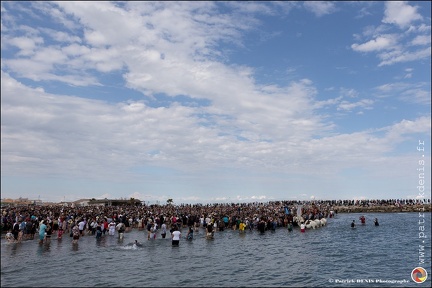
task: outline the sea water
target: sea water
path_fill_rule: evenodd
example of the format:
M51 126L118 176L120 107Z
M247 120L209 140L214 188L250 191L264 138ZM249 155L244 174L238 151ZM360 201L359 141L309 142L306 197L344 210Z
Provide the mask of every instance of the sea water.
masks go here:
M228 229L216 232L213 240L206 240L203 228L195 233L192 242L185 239L187 228L182 228L182 238L178 247L172 247L170 236L164 239L158 234L156 239L147 240L147 231L134 229L124 235L123 241L107 234L98 241L95 236L87 235L79 239L78 245L73 245L70 236L65 234L60 241L54 236L50 243L38 244L38 239L11 244L2 239L1 246L1 287L86 287L90 286L109 287L245 287L296 287L301 286L318 287L431 287L431 214L407 213L343 213L327 219L327 226L301 233L298 227L291 232L281 227L273 231L267 231L262 235L257 231L246 230L244 234ZM427 280L420 284L415 283L410 276L413 269L419 266L425 268L429 274ZM366 224L361 226L359 218L362 214L366 216ZM377 217L381 226L374 226L373 221ZM350 226L353 219L357 224L354 230ZM132 244L136 239L141 243L141 247Z

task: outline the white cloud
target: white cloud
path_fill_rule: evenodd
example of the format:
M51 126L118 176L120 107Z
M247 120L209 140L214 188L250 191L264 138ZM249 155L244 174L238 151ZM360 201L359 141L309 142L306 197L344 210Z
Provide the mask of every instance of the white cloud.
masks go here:
M399 91L407 88L407 83L397 82L395 83L389 83L381 85L375 88L382 93L391 94L391 92L395 91Z
M325 1L307 1L303 4L306 9L307 9L314 13L315 15L319 17L325 15L333 13L337 10L333 2Z
M374 102L373 100L369 99L362 99L362 100L355 102L342 101L339 105L338 104L337 110L343 110L350 111L354 109L359 107L365 109L369 109L373 108L371 107Z
M241 11L241 13L262 13L264 14L271 15L275 13L274 9L266 3L256 1L246 2L230 1L226 3L229 7L234 9L237 11ZM291 5L287 3L289 5L279 5L280 7L284 7L289 8ZM280 3L274 3L276 5Z
M423 104L430 105L431 101L430 92L430 83L419 83L413 84L405 82L395 82L381 85L375 88L378 92L377 97L388 97L398 95L397 99L401 100L405 102ZM413 69L407 69L408 72Z
M310 140L310 136L301 136L301 129L320 129L313 124L298 119L292 122L299 130L287 127L287 131L279 130L279 135L271 134L271 142L263 142L256 140L243 142L232 136L217 136L228 131L228 126L221 125L218 129L200 126L197 118L191 116L198 111L193 108L174 106L167 108L151 108L139 102L123 103L113 106L102 102L70 97L49 95L37 90L31 90L2 74L2 115L3 119L2 142L2 167L8 167L6 174L23 173L65 173L69 175L92 175L97 178L107 175L116 175L119 171L145 165L155 165L170 166L181 171L202 171L203 167L214 169L227 164L231 167L263 167L260 169L296 170L308 163L320 166L326 161L329 167L335 162L341 165L341 160L349 164L354 159L364 161L374 158L376 154L382 154L383 144L389 152L394 146L385 138L377 138L364 132L333 136ZM391 141L397 140L399 134L427 132L426 117L415 121L405 121L391 128ZM231 124L235 126L243 125L241 130L252 135L261 133L256 128L266 122L249 123L240 119ZM352 104L342 104L344 110L356 107L365 107L373 103L366 99ZM401 131L399 127L405 127L409 130ZM18 92L21 98L13 98ZM21 142L28 145L16 145ZM265 161L261 156L266 154ZM43 164L50 163L49 167Z
M24 159L19 155L39 155L37 159L32 160L38 166L42 158L59 158L51 161L53 167L57 165L63 166L65 161L70 161L78 155L82 156L58 170L83 175L96 168L92 162L102 166L110 162L112 167L124 167L123 161L132 161L129 165L151 165L155 160L184 169L191 169L203 163L195 159L210 160L217 165L222 165L228 161L233 165L252 165L252 163L261 161L256 153L268 149L271 145L260 142L260 136L273 119L252 122L245 112L224 124L223 119L215 119L222 127L218 129L201 127L197 119L190 116L198 112L194 109L175 105L168 108L150 108L141 103L125 103L114 106L108 106L102 102L80 99L81 98L45 95L25 87L2 74L2 115L10 120L21 118L13 127L14 122L5 122L9 128L4 130L4 150L8 150L18 132L25 130L32 143L40 143L28 151L19 151L11 154L5 153L3 159L6 163L12 159ZM289 132L294 142L297 136L303 138L316 129L314 123L306 120L291 119L295 127L285 127L286 131L282 135L274 128L266 132L271 139L285 138ZM247 142L237 141L230 127L240 127L240 131L251 140ZM34 123L30 130L20 126L26 123ZM21 97L17 99L12 98L15 93L20 93ZM100 145L104 149L96 151L92 148ZM229 136L217 136L220 132ZM156 155L148 151L159 151ZM9 165L10 169L14 171L14 165ZM74 167L84 167L79 171ZM40 173L45 170L41 166ZM108 144L104 139L110 139ZM13 104L8 103L19 100Z
M414 69L410 68L407 68L403 71L405 71L405 75L401 78L408 79L409 79L413 77L413 75Z
M403 101L411 103L416 103L420 104L429 105L431 104L431 96L430 89L428 90L423 89L419 87L420 88L415 88L407 90L402 93L400 97Z
M383 23L394 24L398 25L401 28L405 28L409 26L413 22L417 20L422 20L422 16L417 13L417 7L409 5L407 1L387 1L385 7L384 17L382 21Z
M82 41L81 40L78 36L72 35L69 34L61 31L57 31L53 29L47 28L41 28L40 31L46 34L51 37L54 41L62 43L71 43L75 42L79 43Z
M344 96L351 98L357 98L359 94L359 92L354 89L340 88L340 94L342 97L346 97Z
M68 17L57 5L52 5L59 2L51 2L53 3L38 1L34 1L36 2L31 2L32 12L42 18L44 17L48 17L52 19L61 26L63 26L72 31L80 28L79 27L76 22ZM40 13L37 12L42 12Z
M43 38L39 37L32 38L26 37L14 37L16 38L11 38L7 40L8 44L11 45L16 46L16 47L21 50L17 53L17 55L22 56L30 56L34 54L37 47L39 45L43 43Z
M392 65L392 64L404 62L409 62L418 60L430 57L431 55L431 48L430 46L421 50L420 50L409 52L411 51L394 51L386 53L379 54L379 58L382 59L378 66Z
M79 30L68 35L65 31L58 34L52 33L48 36L84 44L80 47L75 44L66 46L57 46L51 45L44 48L69 53L56 65L45 65L35 70L47 72L35 76L10 60L5 62L9 69L20 69L15 71L26 77L39 81L46 79L51 80L56 67L68 66L68 72L76 77L84 72L83 79L72 84L85 83L91 84L95 81L86 81L87 76L85 72L94 68L102 72L106 72L122 69L125 64L128 71L125 79L130 81L129 86L137 89L141 89L137 84L142 79L142 75L152 75L153 81L145 83L146 91L150 92L155 91L155 86L159 90L167 83L166 79L179 79L179 83L189 81L188 74L184 74L184 68L196 66L200 72L207 63L204 57L224 57L214 46L222 40L240 44L240 31L250 29L252 25L257 25L252 21L244 21L246 16L240 14L232 15L227 14L223 15L212 12L215 7L213 3L199 2L190 2L187 6L180 3L168 4L161 2L154 2L143 5L131 2L127 4L134 9L123 9L107 2L92 3L76 2L58 2L62 9L53 8L47 3L34 6L45 13L56 11L57 19L71 17L83 25L82 37ZM23 48L27 56L31 52L40 57L44 50L35 49L35 42L27 38L22 41L10 41ZM27 58L26 63L31 66L43 65L32 58ZM158 91L173 95L179 91L171 90L175 85L171 85L166 91ZM206 14L192 13L205 8ZM133 75L138 75L138 81L134 80ZM58 13L65 13L62 17ZM66 75L65 80L70 81Z
M367 42L362 44L352 44L351 47L354 51L365 52L377 51L389 49L393 49L395 44L397 43L396 39L395 39L394 35L383 35Z
M415 33L429 33L430 35L431 29L431 25L429 25L422 23L422 24L415 26L410 26L409 30L406 32Z
M431 35L418 35L411 41L411 45L426 45L431 44Z
M430 57L430 26L424 23L420 23L414 26L414 21L422 21L423 17L417 13L417 6L411 6L405 1L388 1L385 5L384 18L382 22L388 24L396 24L398 28L404 28L402 32L393 26L387 25L380 25L376 27L371 25L367 26L363 31L362 35L354 34L356 42L366 41L363 43L355 43L350 46L353 50L359 52L376 53L380 61L379 67L405 62L412 62ZM428 46L426 47L416 47L418 46Z
M426 136L430 135L431 127L431 116L424 116L419 118L414 121L410 120L406 120L404 119L397 123L387 128L387 136L386 134L387 141L399 141L403 140L406 134L417 134L425 133L425 137Z

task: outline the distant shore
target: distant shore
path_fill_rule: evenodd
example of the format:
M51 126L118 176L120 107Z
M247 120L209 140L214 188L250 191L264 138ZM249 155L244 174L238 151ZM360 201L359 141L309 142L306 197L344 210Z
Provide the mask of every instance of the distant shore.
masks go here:
M355 205L351 206L333 206L334 210L338 213L392 213L415 212L432 212L431 204L417 204L415 205L405 205L401 206L389 205L365 206L359 206Z

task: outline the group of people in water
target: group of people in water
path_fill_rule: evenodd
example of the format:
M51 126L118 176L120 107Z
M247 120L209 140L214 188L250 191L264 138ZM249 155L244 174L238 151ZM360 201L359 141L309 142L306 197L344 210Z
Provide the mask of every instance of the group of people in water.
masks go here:
M181 229L187 227L188 231L186 237L193 240L193 232L201 227L205 228L207 237L211 238L215 231L222 231L226 229L238 230L241 234L248 229L262 232L282 227L286 228L291 232L293 227L302 225L296 219L299 215L304 221L331 217L337 213L329 203L290 201L278 201L265 203L256 202L252 203L211 204L153 205L97 206L70 207L61 205L32 205L16 207L12 206L1 207L2 220L1 225L2 231L8 231L6 236L9 241L19 242L25 240L33 240L37 234L40 243L50 241L52 234L61 239L66 234L73 238L73 243L77 243L80 238L86 235L91 235L99 239L106 234L111 235L117 234L119 238L132 229L147 230L147 239L154 239L159 233L161 238L165 238L168 231L177 242L178 234L172 229L178 229L181 235Z
M44 206L32 205L17 207L11 206L1 207L2 223L2 232L7 231L5 238L11 242L20 242L24 240L33 240L37 234L39 243L49 242L53 235L60 240L65 234L70 236L75 244L86 235L95 236L96 239L100 239L106 235L112 236L117 235L119 239L123 239L124 235L132 229L147 230L147 239L165 238L168 232L174 245L178 245L182 235L181 228L187 228L185 238L191 240L199 228L204 228L205 236L209 239L213 238L215 231L222 231L226 229L237 230L241 233L254 230L264 233L269 230L273 231L279 228L284 228L291 232L297 226L302 233L308 224L334 217L337 213L337 208L332 201L276 201L267 203L255 202L251 203L211 204L152 205L98 206L90 206L72 207L60 205L54 205ZM358 220L365 225L365 217L363 216ZM379 220L375 218L374 222L377 227ZM355 220L350 224L355 228Z
M366 219L364 215L363 215L359 217L360 223L363 225L367 224L366 223ZM373 222L374 222L374 226L379 226L378 218L375 218ZM351 223L351 228L355 228L356 226L355 221L354 219Z

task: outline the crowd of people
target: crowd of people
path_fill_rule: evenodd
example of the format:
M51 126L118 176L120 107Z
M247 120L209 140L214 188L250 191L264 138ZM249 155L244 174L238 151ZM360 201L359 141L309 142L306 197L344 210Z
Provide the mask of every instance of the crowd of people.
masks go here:
M291 231L294 225L300 227L302 223L296 222L297 216L301 216L302 221L319 219L331 217L337 213L337 207L344 205L412 205L418 204L417 200L335 200L333 201L285 201L242 203L218 203L212 204L150 205L100 206L90 206L72 207L60 205L51 205L6 206L1 208L2 219L1 224L2 232L7 232L5 237L8 241L19 242L25 240L34 240L37 233L40 244L50 240L52 235L56 235L60 240L65 234L73 238L73 243L77 243L80 237L91 235L99 238L106 234L111 235L117 235L121 239L124 233L132 229L147 230L148 239L155 238L157 234L165 238L168 230L178 240L180 229L188 227L187 238L193 239L193 232L201 227L206 229L207 234L210 238L215 231L222 231L226 229L238 230L243 233L247 229L261 231L274 230L281 226Z

